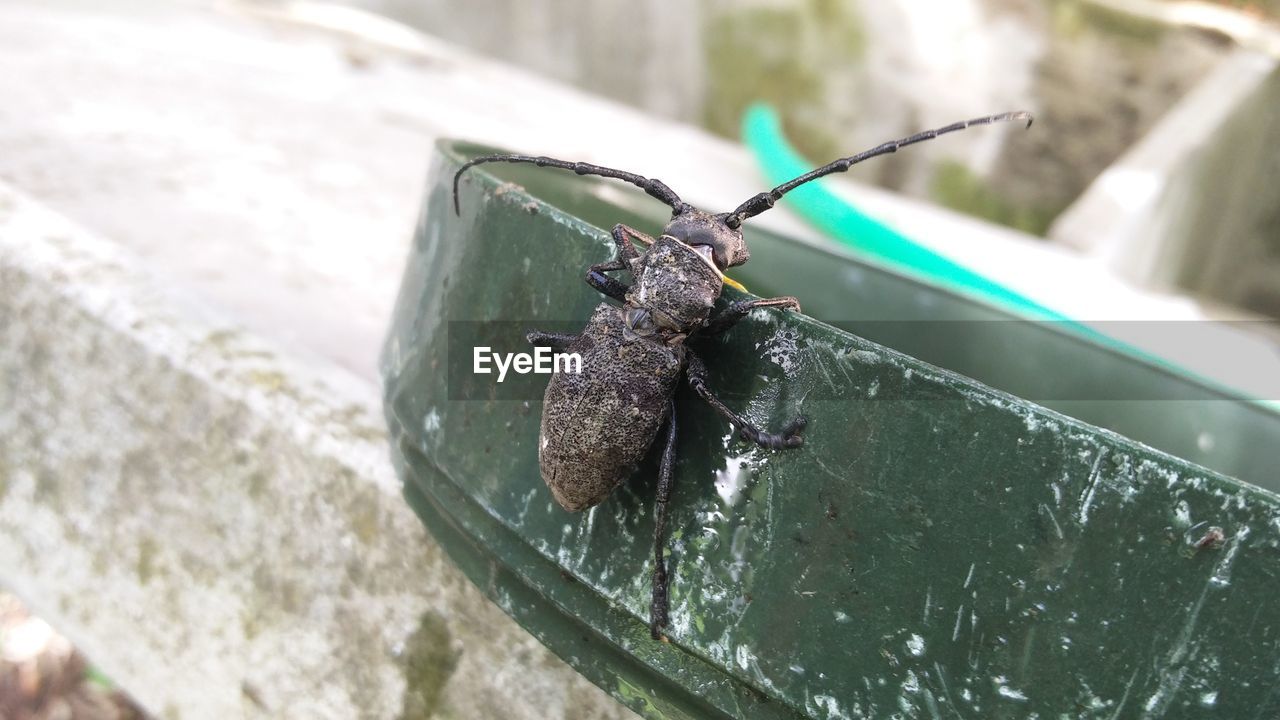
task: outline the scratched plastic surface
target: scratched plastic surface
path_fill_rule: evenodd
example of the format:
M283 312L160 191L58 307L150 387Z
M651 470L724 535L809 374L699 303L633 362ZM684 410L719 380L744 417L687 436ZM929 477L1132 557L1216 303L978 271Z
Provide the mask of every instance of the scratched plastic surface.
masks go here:
M607 226L621 220L653 231L663 215L625 191L556 171L500 166L498 178L521 182L533 195L478 171L462 184L462 217L451 212L447 184L460 159L479 149L442 143L384 354L387 413L406 496L450 556L487 595L579 671L647 718L1280 717L1280 513L1277 496L797 314L757 313L702 350L721 398L769 428L801 411L811 419L803 449L770 453L733 440L724 424L687 392L678 396L681 430L672 523L672 643L654 643L647 635L654 466L649 462L604 504L580 515L556 507L539 476L536 454L540 401L449 398L448 321L517 320L531 326L585 318L601 299L581 281L586 266L612 256ZM837 255L759 233L752 237L753 260L738 276L754 292L796 294L810 311L846 308L826 277L850 272L881 288L896 311L970 313L971 305ZM1255 433L1254 456L1274 456L1274 428L1233 418L1229 401L1210 398L1211 415ZM1278 485L1267 462L1223 456L1223 466L1255 472L1254 481ZM925 348L943 360L972 363L972 348ZM1094 366L1107 377L1140 377L1142 368ZM1121 411L1109 417L1121 431L1140 436Z

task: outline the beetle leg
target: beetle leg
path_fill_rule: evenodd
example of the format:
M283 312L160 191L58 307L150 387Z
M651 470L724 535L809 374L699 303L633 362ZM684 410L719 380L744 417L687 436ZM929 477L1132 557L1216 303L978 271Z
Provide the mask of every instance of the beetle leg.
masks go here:
M800 305L796 298L789 296L773 298L737 301L731 304L721 312L709 320L706 326L702 331L702 335L715 335L725 331L745 317L751 310L761 307L775 307L787 310L800 311Z
M802 416L797 417L777 434L764 432L731 410L711 392L706 383L706 366L696 354L688 350L687 355L688 361L687 378L692 389L715 410L735 427L740 437L768 449L794 448L803 445L803 439L799 434L806 424L806 419Z
M638 257L639 253L632 242L637 240L647 246L653 244L654 239L650 236L624 224L616 224L612 231L612 236L618 251L616 259L626 262Z
M534 330L526 333L526 340L531 344L537 346L545 346L555 350L562 350L568 347L579 336L570 334L538 331Z
M616 300L623 301L630 286L608 277L603 273L626 269L625 264L620 260L613 260L591 266L585 279L587 283L599 292Z
M639 253L632 242L637 240L647 245L653 244L653 238L624 224L617 224L611 233L617 252L613 260L591 266L586 277L586 282L599 292L622 302L629 288L626 284L608 277L603 273L629 269L631 261L639 257Z
M665 549L665 532L668 504L673 486L677 429L675 404L673 399L669 406L666 441L662 455L655 504L654 547L654 567L650 613L650 629L653 640L665 639L661 631L668 623L669 600L668 595L669 579L666 572Z

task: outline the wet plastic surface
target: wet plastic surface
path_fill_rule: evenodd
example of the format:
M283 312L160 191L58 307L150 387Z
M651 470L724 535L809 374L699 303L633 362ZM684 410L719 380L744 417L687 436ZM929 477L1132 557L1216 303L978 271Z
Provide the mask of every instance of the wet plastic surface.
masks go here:
M462 185L462 217L449 206L448 182L461 157L478 149L443 145L384 354L388 415L407 498L454 560L495 602L588 677L648 717L1133 717L1274 716L1280 712L1280 512L1276 496L802 316L758 311L720 339L699 344L720 397L770 429L801 411L811 419L803 449L776 453L746 446L691 393L678 394L681 431L672 518L672 644L655 643L647 635L654 467L651 462L604 504L581 515L561 511L539 477L536 446L541 402L510 399L510 388L463 395L448 383L449 367L470 359L469 348L447 348L450 322L504 320L494 344L521 350L520 329L585 319L601 298L581 281L587 265L612 257L607 228L620 220L654 232L660 213L644 218L629 208L648 208L625 190L550 170L502 166L499 176L536 188L536 200L478 168ZM902 346L933 347L881 318L923 314L944 321L994 312L830 253L761 234L751 236L753 259L737 277L756 293L798 295L807 310L904 336ZM1027 325L1023 355L1059 358L1068 379L1096 372L1160 384L1163 374L1036 325ZM1264 454L1280 434L1219 395L1182 400L1214 406L1261 442L1225 458L1277 486ZM961 371L967 363L1013 386L1033 380L997 370L1017 352L948 346L931 350ZM1186 419L1159 437L1180 439ZM879 298L887 308L856 309ZM597 225L561 213L550 201Z

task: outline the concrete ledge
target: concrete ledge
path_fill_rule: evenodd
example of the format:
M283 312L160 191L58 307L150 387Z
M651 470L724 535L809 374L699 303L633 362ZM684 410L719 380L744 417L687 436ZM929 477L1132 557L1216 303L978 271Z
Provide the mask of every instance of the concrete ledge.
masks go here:
M1267 184L1274 171L1271 148L1280 130L1271 110L1280 94L1280 74L1275 56L1241 49L1226 59L1129 151L1100 175L1083 195L1057 219L1049 231L1050 239L1076 248L1108 265L1113 272L1138 285L1159 290L1193 290L1235 305L1247 306L1280 301L1272 288L1280 269L1268 258L1267 242L1274 229L1274 207L1268 196L1253 189Z
M660 177L689 200L712 208L732 207L763 186L749 156L730 143L481 59L426 37L337 38L314 30L324 19L231 4L240 14L211 11L207 3L92 4L53 0L0 8L0 186L0 583L17 591L154 712L172 718L301 717L614 718L630 714L546 652L448 566L403 502L388 460L373 373L379 338L391 307L432 141L452 136L622 167ZM1015 233L843 181L838 191L936 249L1066 312L1101 320L1120 307L1149 319L1203 317L1183 300L1129 289L1093 264ZM782 208L760 218L760 225L816 243L823 239Z
M0 580L77 642L98 665L156 713L165 718L302 717L616 718L631 714L563 664L489 602L446 562L403 501L388 459L375 386L343 372L283 353L163 289L111 246L6 186L0 186L0 403Z

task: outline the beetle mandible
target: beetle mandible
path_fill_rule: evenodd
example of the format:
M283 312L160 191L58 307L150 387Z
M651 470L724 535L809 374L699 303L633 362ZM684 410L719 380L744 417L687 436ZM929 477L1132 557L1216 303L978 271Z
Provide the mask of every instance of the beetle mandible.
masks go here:
M615 258L589 267L585 280L594 290L622 303L621 307L605 302L598 305L583 331L576 335L532 331L528 342L577 353L582 357L581 373L554 373L546 389L538 443L541 475L559 504L567 511L578 512L603 502L632 473L666 425L655 501L654 554L650 627L652 638L666 640L662 632L668 621L668 583L663 543L673 480L677 427L674 395L682 376L693 391L734 427L740 437L768 449L800 448L805 417L797 417L775 434L757 427L722 403L707 385L707 367L685 342L692 335L709 336L724 332L755 308L800 309L795 297L740 300L711 315L726 280L724 270L747 262L750 256L741 232L742 222L771 208L785 193L822 176L845 171L861 161L968 127L1008 121L1033 121L1029 112L1010 112L963 121L886 143L824 165L745 201L731 212L711 214L684 202L664 182L608 167L527 155L500 154L477 157L461 166L453 180L454 208L458 212L458 182L467 169L488 162L526 163L630 182L672 208L672 217L657 240L621 223L611 231L617 252ZM605 273L628 270L634 281L629 286ZM643 255L635 248L634 240L649 246Z

